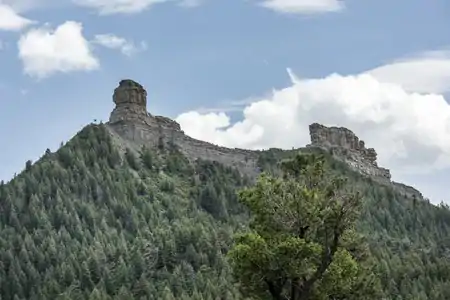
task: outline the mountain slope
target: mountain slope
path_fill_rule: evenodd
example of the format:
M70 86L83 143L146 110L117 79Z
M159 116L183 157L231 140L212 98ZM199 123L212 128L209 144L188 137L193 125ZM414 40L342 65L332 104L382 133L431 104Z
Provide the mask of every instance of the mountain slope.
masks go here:
M106 294L114 295L114 299L176 299L213 299L224 296L228 299L238 299L236 287L232 286L228 268L222 254L230 244L233 230L241 220L234 190L245 182L237 172L209 162L198 162L193 166L188 165L183 156L169 149L157 155L151 151L143 151L142 159L129 152L122 155L115 147L105 126L92 125L85 128L73 139L54 154L48 153L38 162L9 183L0 187L1 212L0 217L0 281L2 299L104 299Z
M317 151L325 155L330 168L347 177L364 195L364 210L357 229L365 235L382 283L386 299L437 299L450 299L450 208L431 205L413 188L392 182L388 170L376 166L376 151L367 148L348 129L314 126L311 147L289 151L280 150L256 151L223 148L190 138L183 133L177 123L164 117L152 116L146 112L146 91L135 82L123 81L114 93L115 108L108 124L88 125L54 154L49 151L36 163L27 162L23 172L8 183L0 183L0 299L242 299L231 275L225 256L232 242L233 234L240 229L245 229L248 217L237 201L236 190L251 184L260 171L278 173L278 162L301 151Z
M358 228L366 237L371 252L377 262L378 270L386 295L386 299L450 299L450 239L450 211L448 206L434 206L426 200L405 194L403 189L393 185L387 185L371 178L363 176L348 167L346 163L335 159L325 151L314 149L303 149L303 151L320 151L327 156L330 167L339 173L349 178L353 185L357 186L364 197L364 207ZM262 154L260 163L268 168L272 165L264 162L273 161L292 156L292 151L273 150Z
M232 233L245 224L246 216L236 200L235 189L251 183L235 170L214 162L200 161L192 164L174 147L159 149L143 149L138 156L132 151L119 148L105 125L90 125L55 153L47 152L41 160L32 166L28 163L25 171L9 183L0 186L1 213L0 218L0 282L2 299L240 299L238 291L232 280L224 255L231 244ZM415 202L392 189L362 176L348 168L346 164L327 156L331 167L347 176L359 187L366 197L364 215L359 229L367 235L371 250L377 260L387 299L449 299L450 267L448 260L450 216L448 209L434 206L422 200ZM276 170L275 161L292 155L296 152L271 150L260 155L259 163L269 169ZM302 151L321 151L310 149Z

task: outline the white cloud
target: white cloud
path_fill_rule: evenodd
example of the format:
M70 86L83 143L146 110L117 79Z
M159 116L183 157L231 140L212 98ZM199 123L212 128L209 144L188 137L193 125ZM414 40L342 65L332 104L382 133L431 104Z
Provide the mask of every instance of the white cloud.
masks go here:
M389 70L398 70L396 63L357 75L347 76L332 74L324 78L314 79L298 79L290 71L291 85L283 89L273 90L271 94L254 101L250 104L244 104L242 120L232 124L228 115L222 112L201 113L192 111L182 114L176 118L185 132L190 136L224 146L257 149L275 147L287 149L304 146L310 142L308 125L315 122L330 126L344 126L354 131L361 139L365 140L368 147L374 147L378 152L380 165L391 168L394 174L403 172L410 173L421 172L450 166L450 106L442 95L430 93L416 93L414 84L405 89L401 83L421 83L421 79L428 80L426 84L415 86L421 92L431 92L448 90L450 83L440 84L442 76L448 76L433 60L419 63L409 59L408 72L399 72L390 83L387 77ZM431 71L423 74L425 68ZM449 60L442 60L446 65ZM427 75L434 79L429 81Z
M173 0L72 0L75 4L86 7L96 9L102 15L117 14L122 13L126 14L137 13L149 8L153 5L160 3L168 2Z
M53 30L47 26L37 29L32 29L21 36L18 43L19 53L19 57L22 61L24 66L24 72L31 76L42 78L50 76L57 72L88 71L99 68L99 62L92 54L89 43L82 34L82 24L71 21L67 21Z
M203 2L203 0L72 0L72 2L80 6L81 6L97 10L100 15L125 14L129 14L138 13L150 8L157 4L173 2L171 3L177 3L180 7L195 7L201 5Z
M344 3L340 0L264 0L260 5L264 7L272 10L277 12L289 14L310 14L341 11L344 7Z
M0 1L0 30L15 31L17 31L22 29L33 23L33 21L19 15L11 6L4 4Z
M140 46L136 46L132 41L128 41L124 38L111 34L100 34L95 36L93 43L98 44L111 49L116 49L120 50L123 54L127 56L131 56L137 53L137 52L146 50L147 46L144 42L141 42Z
M44 4L46 0L0 0L0 4L1 3L12 8L15 12L23 12Z
M389 82L401 85L405 90L426 93L442 93L450 91L450 51L431 51L405 58L369 71L369 73L382 82Z
M66 7L71 4L70 1L65 0L61 1L62 0L0 0L0 2L6 5L11 7L14 11L20 13L24 13L33 10L33 11L52 8L57 8Z

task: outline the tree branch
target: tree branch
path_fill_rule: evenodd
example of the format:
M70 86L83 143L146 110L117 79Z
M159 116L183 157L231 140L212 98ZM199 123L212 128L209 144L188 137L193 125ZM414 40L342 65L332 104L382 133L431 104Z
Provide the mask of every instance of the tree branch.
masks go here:
M342 207L338 216L334 227L333 234L333 239L330 246L326 245L325 246L322 253L322 258L320 266L317 269L313 276L304 283L301 289L301 294L298 300L305 300L309 298L312 288L315 282L320 279L331 264L333 260L334 255L337 251L340 238L342 234L342 231L340 227L342 219L345 213L344 209Z

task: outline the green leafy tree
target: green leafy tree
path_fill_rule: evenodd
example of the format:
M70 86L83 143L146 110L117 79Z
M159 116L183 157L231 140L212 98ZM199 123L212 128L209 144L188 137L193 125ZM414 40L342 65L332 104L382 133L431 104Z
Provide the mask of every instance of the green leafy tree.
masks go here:
M251 212L250 231L238 236L236 243L229 253L230 260L236 276L241 281L243 294L260 299L292 300L321 299L379 299L377 281L368 271L362 263L364 256L363 249L358 249L359 239L353 229L360 211L362 197L347 186L345 178L334 176L327 170L324 158L315 154L297 155L294 159L282 162L283 177L275 177L264 174L260 176L255 186L244 190L239 193L240 200Z

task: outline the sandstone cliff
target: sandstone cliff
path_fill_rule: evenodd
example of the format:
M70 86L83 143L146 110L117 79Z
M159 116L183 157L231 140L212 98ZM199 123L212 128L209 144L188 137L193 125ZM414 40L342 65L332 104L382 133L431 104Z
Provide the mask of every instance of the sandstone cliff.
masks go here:
M178 123L168 118L161 116L154 116L148 113L146 109L147 100L146 99L147 94L141 85L131 80L122 80L114 92L113 99L116 106L111 114L109 122L107 124L114 134L117 134L126 140L134 142L129 147L135 146L139 147L143 145L157 147L160 143L167 144L171 143L175 145L189 158L194 160L199 158L207 160L217 161L226 165L237 168L247 175L254 176L258 173L257 161L258 157L258 152L241 149L233 149L222 147L209 143L191 138L182 131Z
M342 159L350 165L354 169L370 176L379 177L382 179L391 180L391 175L389 170L384 168L378 167L377 162L377 154L374 148L366 148L364 141L359 139L351 130L343 127L328 127L315 123L309 126L311 140L311 144L306 146L320 147L329 150L336 156Z
M354 170L382 184L392 185L396 190L407 196L412 197L423 198L423 196L419 191L412 187L404 184L391 181L391 175L389 170L378 166L377 161L377 154L374 148L365 148L365 142L361 140L349 129L342 127L327 127L317 123L312 123L309 127L311 142L307 147L315 147L324 149L333 154L335 158L345 162Z
M140 84L131 80L122 80L114 91L113 100L116 105L110 116L107 126L115 137L126 143L125 147L138 148L144 145L151 147L156 147L161 144L175 144L191 161L200 158L219 162L229 166L235 167L245 174L254 177L260 172L257 163L261 151L254 151L234 148L234 149L222 147L206 142L194 139L186 135L181 129L178 123L166 117L150 115L147 111L147 92ZM338 159L344 161L354 170L383 184L391 185L403 194L422 198L421 193L411 187L391 181L390 170L377 166L377 152L372 148L366 148L364 141L360 140L353 132L346 128L340 127L328 127L315 123L309 126L311 142L307 147L317 147L327 150Z

